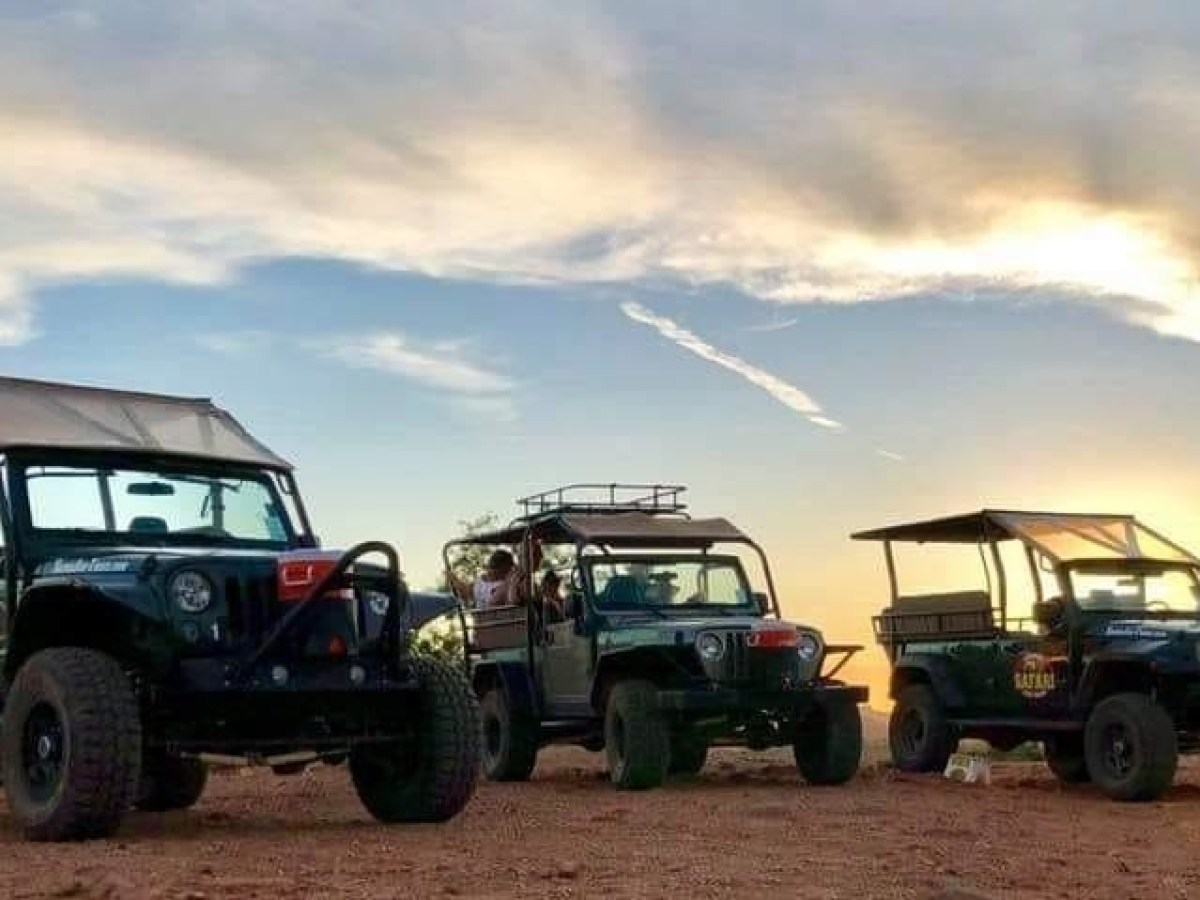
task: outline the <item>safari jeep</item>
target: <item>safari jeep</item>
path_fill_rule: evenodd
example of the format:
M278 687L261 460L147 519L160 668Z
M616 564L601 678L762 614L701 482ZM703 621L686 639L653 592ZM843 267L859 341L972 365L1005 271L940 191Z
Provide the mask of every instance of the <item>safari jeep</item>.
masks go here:
M862 743L859 704L867 699L867 690L835 681L837 671L859 647L827 645L817 629L781 621L767 560L760 547L726 519L690 519L680 498L683 487L632 485L573 485L522 499L523 514L506 528L446 545L447 567L457 546L514 547L525 560L525 604L473 611L469 643L484 732L484 769L490 780L526 780L542 745L563 741L606 752L611 780L621 789L658 787L669 774L695 774L703 768L711 745L729 744L758 749L789 745L802 777L814 784L842 784L858 771ZM566 588L559 616L531 573L535 545ZM755 593L738 554L713 547L742 548L758 558L768 592Z
M478 718L474 699L459 667L408 655L408 636L426 614L411 602L392 546L370 541L340 553L322 552L311 530L288 463L254 440L232 417L207 401L0 378L0 522L3 532L0 770L10 810L32 840L87 839L111 835L130 808L161 811L189 807L202 795L209 761L257 762L289 775L316 760L347 764L354 787L369 813L384 822L437 822L455 816L473 794L479 764Z
M874 620L875 634L892 664L890 746L895 766L909 773L940 770L963 737L983 739L1002 749L1041 740L1049 768L1064 782L1093 782L1114 801L1146 801L1160 796L1172 783L1179 753L1200 748L1200 559L1129 516L1000 511L983 512L862 532L852 537L883 542L891 590L891 604ZM899 591L894 545L927 544L978 551L980 588L937 594L912 594ZM1028 607L1029 618L1011 617L1014 598ZM1020 573L1013 595L1010 573Z

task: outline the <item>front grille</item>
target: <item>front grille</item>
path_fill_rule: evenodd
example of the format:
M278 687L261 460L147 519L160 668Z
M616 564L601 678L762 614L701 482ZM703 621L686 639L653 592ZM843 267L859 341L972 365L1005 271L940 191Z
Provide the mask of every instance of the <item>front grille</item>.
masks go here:
M230 642L236 644L261 639L274 620L274 576L239 575L226 577L224 584L225 599L228 611L228 633Z
M726 650L725 663L725 680L736 683L747 681L751 676L750 661L750 649L748 645L748 638L749 632L743 630L726 632L725 637Z

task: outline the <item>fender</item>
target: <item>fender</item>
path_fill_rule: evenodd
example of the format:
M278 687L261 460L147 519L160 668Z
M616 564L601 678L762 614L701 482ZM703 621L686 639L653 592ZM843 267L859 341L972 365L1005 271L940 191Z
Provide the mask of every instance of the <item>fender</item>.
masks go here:
M472 679L477 695L482 695L485 689L494 684L499 684L503 690L511 710L536 716L539 712L535 687L528 667L520 662L506 662L486 661L476 665Z
M624 674L651 681L660 686L689 681L699 674L689 670L676 653L681 652L674 647L654 646L632 646L605 651L598 658L590 692L590 702L594 710L603 710L605 701L604 693L614 678ZM689 644L684 652L690 653L692 648Z
M403 624L408 629L414 631L445 615L456 612L460 605L457 599L452 594L410 592L403 614Z
M901 686L911 683L928 683L941 704L948 709L960 708L966 705L966 700L953 678L948 663L943 657L932 654L906 654L897 661L891 677L889 695L893 700L898 694Z
M1093 705L1097 700L1111 692L1110 688L1124 690L1149 692L1156 682L1146 655L1124 652L1106 652L1093 657L1086 662L1077 687L1075 702L1078 707L1086 709Z
M170 660L169 630L160 615L147 615L147 608L158 612L156 600L150 595L140 601L87 583L55 579L40 583L23 595L17 608L4 662L4 673L11 677L29 656L48 646L71 645L93 647L121 659L129 659L135 647L141 647L137 662L155 668ZM161 662L157 654L144 648L156 642L146 640L146 634L163 633Z

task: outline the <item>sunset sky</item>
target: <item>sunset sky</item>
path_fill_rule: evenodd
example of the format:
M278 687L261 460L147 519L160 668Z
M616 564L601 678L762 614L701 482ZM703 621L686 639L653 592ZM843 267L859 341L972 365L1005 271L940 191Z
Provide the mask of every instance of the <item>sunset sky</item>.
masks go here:
M570 480L686 482L695 513L728 515L761 539L774 559L786 611L842 639L864 639L886 588L877 547L848 542L852 529L992 505L1135 512L1191 548L1200 548L1200 426L1194 397L1200 387L1200 8L1197 4L882 2L511 2L271 2L43 3L0 6L0 368L11 374L212 397L296 465L322 540L332 547L371 537L397 541L413 583L431 584L457 522L489 511L509 515L514 497Z

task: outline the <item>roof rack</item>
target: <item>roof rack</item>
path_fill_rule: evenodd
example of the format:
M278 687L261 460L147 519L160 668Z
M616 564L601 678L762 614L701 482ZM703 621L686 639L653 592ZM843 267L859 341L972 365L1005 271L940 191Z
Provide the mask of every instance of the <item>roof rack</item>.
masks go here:
M669 514L685 512L687 505L679 497L687 488L680 485L606 483L578 483L559 487L518 499L517 503L523 510L522 518L558 513L605 513L638 512Z

